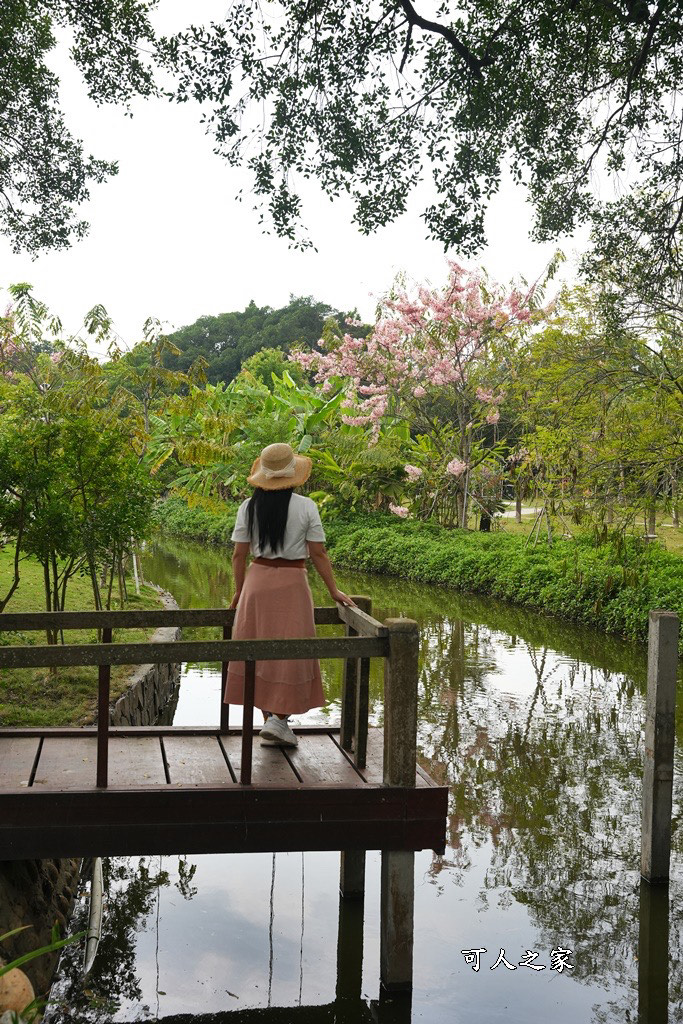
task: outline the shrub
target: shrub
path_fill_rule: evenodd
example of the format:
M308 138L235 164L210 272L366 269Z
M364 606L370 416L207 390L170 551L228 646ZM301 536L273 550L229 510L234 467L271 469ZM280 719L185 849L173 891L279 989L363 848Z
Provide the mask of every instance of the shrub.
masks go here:
M650 608L667 608L683 616L683 560L656 545L644 545L635 539L597 544L588 538L557 541L550 549L543 543L534 548L525 546L525 538L517 535L448 530L434 523L400 519L380 513L342 516L332 512L325 523L328 550L335 565L350 569L393 575L414 581L451 587L461 591L484 594L576 622L584 622L637 641L646 641ZM157 506L154 523L166 533L220 543L228 543L238 506L229 504L217 511L198 507L190 509L182 499L172 498Z

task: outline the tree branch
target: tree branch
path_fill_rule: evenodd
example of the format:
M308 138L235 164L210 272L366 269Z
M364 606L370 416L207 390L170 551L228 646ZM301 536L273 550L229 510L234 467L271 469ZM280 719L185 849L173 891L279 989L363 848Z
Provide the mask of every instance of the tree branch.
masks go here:
M409 22L405 46L401 62L398 71L399 75L402 74L408 56L412 35L413 23Z
M474 77L479 80L483 79L481 61L468 49L451 28L424 18L417 13L409 0L399 0L410 26L416 25L428 32L438 34L445 38L463 60Z

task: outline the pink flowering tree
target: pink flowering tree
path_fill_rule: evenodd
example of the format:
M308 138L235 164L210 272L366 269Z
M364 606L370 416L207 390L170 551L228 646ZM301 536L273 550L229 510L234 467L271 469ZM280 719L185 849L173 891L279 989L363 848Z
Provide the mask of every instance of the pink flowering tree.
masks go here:
M447 283L442 289L419 287L413 296L401 287L383 300L375 328L368 339L354 338L347 334L333 345L320 341L321 352L294 352L290 357L312 373L324 392L344 386L343 423L370 427L374 438L378 437L381 423L398 419L408 419L413 437L429 439L421 448L421 464L406 463L406 485L421 495L419 512L429 514L429 504L446 497L455 514L449 518L458 525L466 526L468 506L474 498L479 467L488 462L501 463L502 446L498 426L505 397L505 369L509 352L544 311L537 306L535 286L526 291L492 286L481 273L468 270L450 261ZM405 504L395 506L395 515L406 516L409 510Z

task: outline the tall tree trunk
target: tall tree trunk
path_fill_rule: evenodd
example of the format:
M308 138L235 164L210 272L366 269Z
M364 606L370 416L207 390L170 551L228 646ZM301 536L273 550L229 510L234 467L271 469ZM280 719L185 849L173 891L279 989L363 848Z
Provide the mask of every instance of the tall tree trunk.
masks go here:
M516 523L521 525L522 521L522 505L521 488L519 484L517 484L515 494L515 517Z
M44 578L44 588L45 592L46 612L52 612L52 596L50 578L49 561L47 560L43 562ZM47 644L50 645L56 642L51 629L47 628L46 633Z
M52 552L52 570L53 592L53 611L62 611L63 609L60 600L59 574L56 553ZM59 633L62 644L64 644L64 637L63 630L60 626ZM57 632L55 631L55 639Z
M107 604L106 606L107 610L111 610L111 601L112 595L116 561L115 562L115 556L113 557L110 575L109 579L109 583L107 597Z
M656 508L654 503L647 507L647 531L648 535L653 536L656 534Z
M120 604L120 609L123 609L124 605L124 586L122 564L122 558L120 554L118 557L118 581Z
M678 484L676 478L672 476L671 485L672 511L672 522L674 527L678 528L680 524L679 519L679 511L677 497L678 499Z
M96 610L101 610L102 606L101 593L99 583L97 576L97 570L94 557L91 551L88 551L87 556L88 567L91 580L94 601Z

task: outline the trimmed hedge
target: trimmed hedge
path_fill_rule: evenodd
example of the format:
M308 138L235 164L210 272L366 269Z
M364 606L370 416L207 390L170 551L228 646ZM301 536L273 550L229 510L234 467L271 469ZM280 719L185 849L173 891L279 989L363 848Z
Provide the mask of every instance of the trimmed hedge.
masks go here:
M213 511L197 506L190 508L182 498L168 498L155 506L152 517L152 526L169 535L190 538L213 543L226 544L230 542L230 537L234 526L238 505L225 504L224 510Z
M643 642L647 639L649 609L666 608L683 616L683 559L654 544L644 544L634 539L597 545L586 538L525 547L526 537L496 532L489 534L446 530L434 525L375 516L364 522L353 520L326 524L329 551L335 565L360 570L390 574L425 583L438 584L466 592L485 594L575 622L584 623Z
M585 538L525 547L525 537L498 532L482 533L445 529L433 523L405 520L383 514L345 518L332 514L324 518L329 554L336 567L387 574L422 583L435 584L471 593L483 594L578 623L585 623L637 641L646 641L650 608L667 608L683 616L683 559L654 544L646 544L630 539L598 545ZM173 498L156 507L154 524L165 533L219 543L228 544L238 506L232 505L217 513L200 508L190 509L183 500Z

